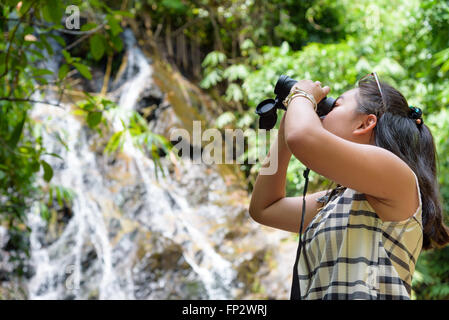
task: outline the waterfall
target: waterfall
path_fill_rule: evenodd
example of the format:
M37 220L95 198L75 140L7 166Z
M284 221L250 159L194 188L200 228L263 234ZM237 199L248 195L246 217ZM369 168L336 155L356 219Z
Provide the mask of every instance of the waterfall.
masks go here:
M44 240L48 231L37 206L33 207L29 215L31 229L31 263L35 272L28 284L29 299L165 299L169 298L188 299L233 299L236 286L236 274L231 261L222 254L227 245L222 245L224 234L223 226L229 216L236 215L237 208L223 206L213 203L214 197L219 198L219 191L227 188L220 175L211 175L201 166L184 161L183 168L184 180L179 181L165 168L165 178L155 179L154 164L139 148L135 147L130 136L124 136L123 149L118 159L110 159L94 149L94 133L71 113L72 106L66 102L61 109L38 103L33 107L32 118L42 123L44 144L49 151L59 154L64 159L50 158L46 159L56 170L51 184L64 186L75 192L71 209L72 215L59 236L49 244ZM123 35L128 57L126 69L119 80L114 95L119 107L106 115L116 131L123 130L122 120L127 124L130 111L134 110L144 91L155 85L152 79L153 68L150 61L137 46L132 32L126 30ZM191 203L188 196L194 191L185 189L185 183L190 179L197 179L213 192L206 195L207 201ZM55 136L57 132L67 143L66 150ZM215 232L210 234L211 227L215 228Z

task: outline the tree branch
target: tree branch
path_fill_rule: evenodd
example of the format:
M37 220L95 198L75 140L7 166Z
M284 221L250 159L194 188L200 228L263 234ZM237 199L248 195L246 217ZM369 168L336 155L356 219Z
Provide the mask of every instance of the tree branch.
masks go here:
M13 92L17 86L18 85L20 69L16 67L14 79L12 83L13 84L9 86L9 93L6 95L10 98L13 93ZM15 50L19 52L18 60L21 61L24 53L23 47L24 43L22 40L18 49ZM27 22L29 25L31 17L31 16L30 14Z
M47 101L41 101L32 99L20 98L1 97L0 96L0 101L4 101L19 102L26 102L35 103L39 103L56 106L61 108L63 107L59 104L55 104Z
M9 71L8 62L11 51L12 43L13 38L15 37L15 33L16 33L19 26L23 21L24 17L27 16L27 15L29 11L33 6L36 1L34 1L27 10L20 18L18 22L10 35L9 40L9 44L7 53L5 59L5 68L4 72L0 75L0 78L3 78Z
M69 45L64 48L63 50L69 50L74 47L87 38L92 34L96 32L100 29L104 27L106 23L102 23L102 24L91 30L87 31L86 32L84 35Z
M103 84L100 95L104 97L107 91L110 77L111 73L112 60L113 56L114 55L110 54L108 56L106 69L103 81Z

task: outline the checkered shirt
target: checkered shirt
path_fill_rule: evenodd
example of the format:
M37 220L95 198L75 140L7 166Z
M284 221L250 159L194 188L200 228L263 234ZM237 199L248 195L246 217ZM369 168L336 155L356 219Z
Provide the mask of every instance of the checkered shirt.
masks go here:
M419 206L414 215L404 221L394 222L383 222L378 216L363 194L349 188L345 188L334 196L317 214L303 233L304 247L298 265L298 272L302 299L410 299L411 291L411 282L416 262L421 251L423 235L422 228L422 205L418 182L415 174L415 178L418 188Z

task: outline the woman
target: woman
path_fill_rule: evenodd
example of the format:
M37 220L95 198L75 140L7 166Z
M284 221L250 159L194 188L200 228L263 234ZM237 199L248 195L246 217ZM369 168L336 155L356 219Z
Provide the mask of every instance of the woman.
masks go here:
M406 100L400 92L384 82L379 82L376 74L372 73L360 81L358 87L346 92L337 99L334 108L321 120L315 112L316 103L330 92L329 86L321 87L320 81L301 80L293 86L287 108L281 122L277 140L272 145L264 165L275 159L272 155L277 152L278 169L276 175L258 175L253 191L249 211L252 218L261 224L297 233L300 228L303 197L285 197L286 171L292 154L310 169L338 184L337 188L306 195L306 207L302 237L304 245L297 267L301 299L410 299L412 277L418 257L422 249L441 247L449 242L449 230L444 224L439 194L436 167L436 151L431 133L423 121L420 108L409 107Z

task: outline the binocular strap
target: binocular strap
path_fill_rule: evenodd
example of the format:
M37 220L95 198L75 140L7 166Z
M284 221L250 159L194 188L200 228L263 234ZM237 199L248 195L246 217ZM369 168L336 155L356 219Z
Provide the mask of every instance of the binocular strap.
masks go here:
M308 176L310 169L306 168L303 173L303 177L305 178L305 183L303 193L303 203L302 210L300 227L299 234L299 240L296 257L293 269L293 274L291 290L290 300L302 300L301 295L299 278L298 271L298 265L302 249L303 244L302 237L302 233L304 222L305 210L306 204L305 197L307 192L308 182ZM308 269L310 269L307 257L306 252L304 252Z

